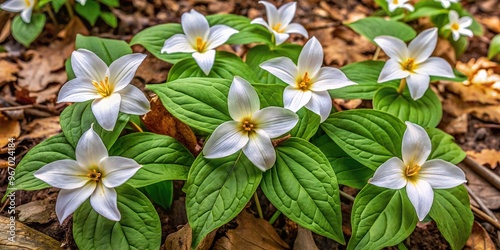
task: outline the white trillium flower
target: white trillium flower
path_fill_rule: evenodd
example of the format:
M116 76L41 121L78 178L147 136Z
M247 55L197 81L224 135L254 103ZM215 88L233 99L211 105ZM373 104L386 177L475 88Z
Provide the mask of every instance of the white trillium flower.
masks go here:
M117 156L108 156L108 152L100 137L94 131L92 127L82 135L76 147L76 161L71 159L55 161L44 166L34 173L34 176L52 186L61 189L57 198L56 207L56 213L58 218L61 223L71 214L84 202L90 197L90 204L96 212L110 220L114 221L118 221L122 218L117 207L117 194L114 188L119 186L132 177L141 167L135 160Z
M431 28L422 32L409 43L408 48L402 40L389 36L377 36L374 40L377 44L390 58L384 66L379 76L378 83L405 78L412 98L416 100L422 97L429 86L430 79L430 75L453 78L454 74L452 68L444 59L437 57L430 57L436 46L437 40L437 28Z
M276 154L271 139L279 136L291 130L298 123L298 116L290 110L278 107L267 107L260 110L260 103L258 95L251 85L245 80L239 77L235 77L230 87L228 98L228 107L229 113L233 121L227 121L218 126L205 144L203 151L205 158L219 158L228 156L242 149L244 153L251 162L262 171L266 171L274 165L276 158Z
M296 33L308 38L308 34L305 28L301 24L295 23L291 23L292 20L296 11L296 2L292 2L285 4L278 9L272 4L266 1L259 1L259 3L265 5L267 15L268 23L262 18L257 18L251 21L252 24L259 24L267 28L273 35L275 40L275 44L279 45L286 41L289 37L291 33Z
M408 10L408 11L412 12L414 11L414 7L411 4L407 3L410 0L386 0L388 4L388 8L390 12L392 12L397 9L399 8L403 8Z
M150 110L150 104L144 93L134 86L129 84L132 80L138 67L147 55L137 53L123 56L116 60L109 67L97 55L90 51L85 49L79 49L73 52L71 58L72 68L75 74L76 78L69 81L61 88L58 98L58 102L82 102L93 99L92 106L92 111L99 124L105 129L109 131L113 130L117 120L120 111L124 113L136 115L142 115L146 113Z
M87 0L75 0L83 6L85 5Z
M465 175L460 168L450 163L440 159L427 160L431 152L431 141L426 131L421 127L410 122L406 122L407 128L403 136L402 147L402 160L396 157L391 158L381 165L375 172L369 183L381 187L392 189L400 189L406 186L406 191L409 199L413 205L420 221L424 219L429 212L432 206L434 196L433 189L443 189L452 188L466 182Z
M25 23L30 23L33 7L34 9L35 0L9 0L0 5L0 8L6 11L16 13L20 12L20 15L22 19Z
M174 35L165 41L163 48L161 49L161 53L175 53L177 52L190 53L204 73L208 76L214 63L216 53L215 48L225 43L233 34L238 33L238 30L237 30L225 25L215 25L209 28L209 24L205 17L194 9L191 10L191 11L182 15L181 20L181 25L185 34L178 34Z
M442 3L440 4L444 7L442 8L446 8L446 9L450 7L451 5L451 3L456 3L459 1L457 0L435 0Z
M467 27L471 26L473 21L472 18L467 16L459 18L459 16L457 12L453 10L450 10L449 15L449 23L442 28L446 29L450 29L452 33L453 37L453 38L456 42L460 37L460 35L471 37L473 36L473 32Z
M342 71L332 67L321 67L324 55L321 44L314 36L306 43L299 56L298 61L298 65L295 65L291 59L285 57L273 58L261 64L260 67L277 77L289 85L285 89L283 95L284 107L296 112L304 106L321 117L321 123L328 118L332 108L332 102L328 90L341 88L347 86L356 84L348 79Z

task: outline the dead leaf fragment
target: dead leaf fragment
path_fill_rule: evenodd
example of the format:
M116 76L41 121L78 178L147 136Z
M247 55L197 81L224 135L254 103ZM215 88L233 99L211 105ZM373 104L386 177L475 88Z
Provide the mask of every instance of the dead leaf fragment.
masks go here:
M23 249L28 250L47 249L51 249L56 250L61 249L61 243L51 237L29 227L18 221L11 221L9 217L0 216L0 243L1 249L6 250L14 250ZM15 223L15 241L13 242L9 240L10 234L10 223Z
M178 231L167 236L164 244L161 249L164 250L191 250L192 236L192 231L188 223ZM216 230L207 235L199 244L195 250L208 250L212 244L215 236Z
M21 129L18 121L14 120L11 120L0 116L0 129L1 127L0 134L0 148L4 147L5 146L9 143L9 139L12 138L18 138L21 132Z
M27 125L25 129L28 133L18 139L21 140L27 138L32 138L30 139L39 138L49 138L57 134L61 131L61 127L59 121L59 116L50 117L37 119L36 119Z
M458 134L462 134L467 133L468 129L468 114L463 114L454 119L444 128L445 132L446 132L453 135Z
M476 221L474 221L471 234L470 235L466 243L466 248L463 249L484 250L495 250L495 246L492 240L489 235L483 227Z
M479 164L484 165L486 164L490 166L491 170L496 168L498 163L500 163L500 151L493 149L484 149L479 152L473 151L466 151L467 155L469 156L479 163Z
M22 69L19 73L20 78L18 82L19 86L26 89L31 92L31 91L35 92L40 91L45 89L49 83L58 83L63 84L67 79L67 74L63 71L54 72L50 71L54 68L54 65L59 66L64 65L64 58L60 58L54 61L54 57L49 54L43 54L34 50L30 50L25 54L32 59L26 62L19 60L18 62Z
M467 179L467 184L470 189L478 196L489 209L494 210L500 208L500 199L497 198L500 197L500 191L494 187L487 181L475 172L461 163L458 166L465 172ZM471 198L471 204L476 204L476 202Z
M35 223L44 224L56 219L56 217L54 213L55 209L55 204L49 201L52 199L48 198L44 200L38 200L32 201L28 203L17 206L16 209L19 221L26 223Z
M294 243L294 247L293 250L318 250L318 248L315 242L311 231L303 228L299 226L297 236Z
M0 60L0 85L4 83L15 81L17 78L14 74L18 73L20 69L18 65L14 63L4 60Z

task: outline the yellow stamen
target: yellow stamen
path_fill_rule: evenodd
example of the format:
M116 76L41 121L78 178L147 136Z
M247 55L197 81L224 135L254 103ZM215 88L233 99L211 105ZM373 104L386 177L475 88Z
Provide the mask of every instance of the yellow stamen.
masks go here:
M196 44L197 48L196 48L198 52L204 52L205 50L206 43L201 37L197 37L196 40Z
M98 94L99 94L103 97L105 97L110 96L113 92L114 88L115 87L110 84L109 83L109 79L106 75L105 79L98 82L94 80L92 82L93 86L97 89Z
M451 25L451 29L454 30L459 30L459 28L460 28L458 23L454 23Z
M415 69L415 59L411 58L408 58L405 62L401 63L401 66L403 70L413 72Z
M273 30L279 33L283 33L284 31L283 27L282 29L281 27L281 23L278 23L272 27Z
M25 3L26 7L30 7L31 5L31 4L30 0L25 0Z
M418 175L419 172L421 168L422 167L416 164L412 163L410 165L409 163L406 167L405 173L408 178L414 177L414 176Z
M393 0L393 4L397 5L399 1L397 0Z
M308 72L305 72L304 76L298 81L298 88L302 90L303 91L308 91L311 85L311 80L308 75Z
M253 123L249 120L248 119L244 119L242 123L242 126L245 131L250 132L254 130L255 128L253 127L255 127Z
M102 173L98 172L94 169L91 171L89 171L89 173L87 175L88 178L93 181L97 181L96 182L100 180L101 174Z

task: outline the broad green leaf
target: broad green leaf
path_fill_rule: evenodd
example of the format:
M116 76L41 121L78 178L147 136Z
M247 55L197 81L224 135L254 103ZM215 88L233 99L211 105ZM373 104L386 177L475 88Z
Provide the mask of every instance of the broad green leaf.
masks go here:
M121 215L121 220L117 222L111 221L100 215L92 208L89 199L80 206L75 212L73 216L73 235L78 248L82 250L98 250L117 249L124 250L147 249L159 249L161 242L161 224L157 212L147 197L138 190L127 185L123 185L116 188L118 209Z
M46 188L51 186L41 180L33 176L33 173L49 163L59 160L68 159L75 159L75 150L71 144L66 139L63 134L58 134L38 144L27 153L15 168L15 173L14 177L15 179L6 191L6 195L12 191L19 190L37 190ZM3 200L5 199L5 195Z
M452 39L454 38L450 37L449 38L450 44L452 45L455 51L457 57L461 55L466 51L469 44L468 39L467 37L463 36L462 36L456 41Z
M46 19L44 14L37 13L32 15L30 23L26 23L21 19L20 15L16 15L13 20L11 30L14 39L26 47L28 47L39 35L42 31L45 25Z
M52 0L51 2L53 9L55 13L59 13L58 12L62 6L66 3L67 0Z
M186 78L177 80L163 84L151 84L146 87L156 93L167 110L184 123L197 130L207 133L212 133L215 128L225 121L233 120L229 116L227 104L227 97L232 81L225 79L203 78Z
M230 44L245 44L263 42L263 43L272 44L271 39L271 35L269 31L264 27L260 25L254 24L250 24L251 20L247 17L238 15L230 14L219 14L215 15L210 15L206 17L211 27L215 25L225 25L233 28L239 31L239 32L231 36L229 40L225 43Z
M349 86L338 89L329 90L330 95L334 98L349 99L360 99L371 100L377 91L382 88L389 86L398 87L400 80L393 80L382 83L377 82L381 71L385 64L383 61L376 61L368 60L349 64L339 69L346 75L348 79L358 84Z
M133 159L142 166L133 177L128 180L127 184L137 188L147 186L166 180L186 180L189 169L194 160L194 158L189 151L180 143L172 137L145 132L129 134L119 138L110 150L110 155L120 156Z
M468 193L465 187L461 185L451 189L434 189L434 200L429 215L436 223L440 231L450 245L452 249L462 249L470 235L472 228L474 217L470 208L470 205Z
M173 200L173 189L174 191L173 181L170 181L166 180L168 181L163 181L156 183L143 187L143 193L148 197L154 202L163 208L166 209L170 208L171 205Z
M201 77L220 78L233 80L234 76L239 76L251 82L255 82L256 81L254 72L236 55L228 52L218 51L215 58L214 64L209 74L210 75L205 75L194 59L195 58L190 57L182 60L177 63L170 69L167 82L173 81L174 80L192 77Z
M322 128L333 141L339 145L342 145L342 149L355 160L368 167L374 170L390 158L395 157L401 158L401 152L402 138L403 134L406 129L406 125L396 117L380 111L372 110L357 109L353 110L338 112L331 115L326 121L321 124Z
M339 184L361 189L367 184L368 179L372 177L375 171L366 167L360 163L353 159L338 145L330 138L325 134L315 139L311 142L315 145L322 151L327 158L335 173Z
M432 146L432 151L428 159L441 159L449 162L453 164L457 164L463 160L466 156L466 153L454 142L454 138L450 135L436 128L427 128L426 130L431 140Z
M91 109L92 100L84 102L72 104L64 109L60 116L60 123L64 134L71 145L76 148L76 146L82 134L89 130L92 124L94 130L100 137L108 150L112 146L129 120L129 115L120 113L113 131L108 131L102 128L97 121Z
M246 62L255 73L259 82L259 83L270 84L285 84L285 83L273 75L264 70L259 65L270 59L278 57L289 57L292 61L297 62L298 57L303 47L295 44L283 44L283 45L276 47L273 50L266 45L259 45L252 48L248 51L246 58Z
M112 7L119 7L120 5L119 0L101 0L99 1L106 5Z
M286 86L285 85L277 84L253 84L252 86L254 87L259 97L260 101L260 107L261 109L266 107L271 106L283 107L283 92Z
M411 12L405 19L406 23L407 22L423 17L430 17L442 14L447 14L448 10L443 8L439 2L435 1L438 5L431 5L427 4L431 1L420 1L415 4L414 9L415 7L415 11Z
M101 8L99 3L93 0L87 0L84 6L79 3L76 3L75 7L75 11L82 17L86 20L92 25L90 26L94 26L99 16Z
M417 224L418 220L415 210L408 198L404 188L399 190L385 189L369 184L356 196L354 203L351 217L352 229L352 235L348 245L347 249L351 250L356 249L381 249L385 247L396 245L408 237L412 232Z
M117 17L111 12L106 12L102 11L104 12L100 12L99 16L103 19L105 23L109 25L110 27L115 28L117 27Z
M327 159L319 149L305 140L297 138L290 138L276 148L276 163L271 169L265 172L261 187L266 196L274 206L289 218L303 227L316 233L335 240L343 244L345 242L342 233L342 220L341 216L339 191L336 177L334 172Z
M500 53L500 34L497 34L491 41L489 47L488 54L488 58L491 59L493 58Z
M414 100L407 89L401 94L394 88L390 87L386 87L377 91L373 99L373 109L386 112L397 117L403 121L409 121L417 124L423 127L436 127L439 123L442 117L442 106L440 101L436 94L429 88L421 98L417 100Z
M387 20L383 18L377 17L366 17L355 22L347 24L347 26L368 39L374 44L374 39L378 36L392 36L400 39L404 41L408 41L412 39L417 35L414 29L410 26L404 23L391 20Z
M249 161L241 152L224 158L214 159L205 159L202 154L198 156L190 170L187 185L188 189L186 195L186 207L189 224L191 226L193 234L192 245L194 249L208 233L227 223L240 213L249 201L260 183L262 178L262 172Z

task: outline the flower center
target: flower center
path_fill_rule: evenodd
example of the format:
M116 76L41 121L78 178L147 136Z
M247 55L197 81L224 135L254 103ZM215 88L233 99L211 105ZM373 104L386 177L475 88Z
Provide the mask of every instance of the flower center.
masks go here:
M411 58L408 58L405 62L401 63L401 65L402 69L408 71L413 72L415 69L415 59Z
M25 3L26 7L30 7L31 5L31 4L30 0L25 0Z
M94 169L88 173L87 176L90 180L98 182L99 181L101 177L101 173Z
M196 48L198 52L204 52L205 50L206 43L201 37L197 37L196 40Z
M397 0L393 0L392 3L396 5L400 2Z
M105 79L98 82L94 80L92 82L93 86L97 89L98 95L99 93L102 97L106 97L109 96L113 93L114 87L115 86L110 85L108 76L106 76Z
M459 24L458 23L454 23L451 25L451 29L454 30L459 30Z
M422 167L416 164L412 163L406 166L405 173L406 177L411 178L409 179L414 178L414 176L418 175L419 172L421 168Z
M304 76L300 79L299 78L298 84L298 88L302 90L303 91L307 91L309 90L312 83L311 84L311 80L308 75L308 72L305 72Z
M248 119L244 119L242 123L242 127L245 131L250 132L254 130L255 129L255 125Z
M283 33L284 31L284 30L281 26L282 24L280 23L278 23L272 27L273 30L279 33Z

